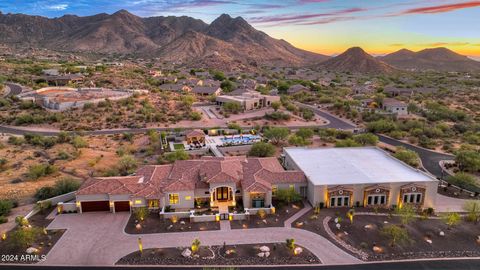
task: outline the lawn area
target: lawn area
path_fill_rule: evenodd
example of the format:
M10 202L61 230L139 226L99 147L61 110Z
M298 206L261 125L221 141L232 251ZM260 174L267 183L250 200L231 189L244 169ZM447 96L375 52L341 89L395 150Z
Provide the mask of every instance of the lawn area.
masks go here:
M184 144L182 143L177 143L173 144L175 150L185 150Z

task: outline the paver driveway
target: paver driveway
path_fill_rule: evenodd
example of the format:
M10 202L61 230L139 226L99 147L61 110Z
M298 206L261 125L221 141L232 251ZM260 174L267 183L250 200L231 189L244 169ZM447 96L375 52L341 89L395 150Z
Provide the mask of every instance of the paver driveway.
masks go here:
M138 235L129 235L123 232L129 217L129 213L119 213L115 214L105 213L85 213L83 214L66 214L58 216L48 227L48 229L67 229L66 232L49 253L43 264L50 265L112 265L122 257L138 249L137 242ZM340 249L326 239L309 231L292 228L273 228L237 230L192 232L153 234L141 235L144 248L153 248L190 246L194 238L198 238L203 245L239 244L284 242L286 238L294 238L297 244L305 247L314 253L325 264L340 264L361 263L361 261Z

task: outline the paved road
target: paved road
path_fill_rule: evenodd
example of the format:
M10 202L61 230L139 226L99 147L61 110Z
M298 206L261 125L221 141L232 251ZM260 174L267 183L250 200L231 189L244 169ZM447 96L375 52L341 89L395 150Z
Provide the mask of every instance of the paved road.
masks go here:
M321 127L326 128L345 129L343 130L349 129L353 129L357 127L353 124L345 120L339 118L319 109L313 105L309 105L297 102L296 104L301 107L305 108L309 108L313 110L317 115L319 115L324 118L330 122L328 125L323 126Z
M204 245L241 244L264 243L275 243L284 242L287 236L295 238L296 243L308 249L320 259L323 264L361 264L360 260L347 253L320 235L302 229L278 227L274 228L245 229L168 233L137 235L124 234L124 228L130 215L129 213L85 213L81 214L68 214L57 216L47 229L68 229L47 255L47 260L40 264L45 265L114 265L121 257L138 250L137 238L142 236L144 248L186 247L190 245L194 238L198 238Z
M378 135L381 142L396 146L402 146L410 150L412 150L418 153L423 165L428 172L439 178L443 177L442 171L439 165L440 160L453 160L454 156L452 155L439 153L419 147L408 144L388 137L382 135Z

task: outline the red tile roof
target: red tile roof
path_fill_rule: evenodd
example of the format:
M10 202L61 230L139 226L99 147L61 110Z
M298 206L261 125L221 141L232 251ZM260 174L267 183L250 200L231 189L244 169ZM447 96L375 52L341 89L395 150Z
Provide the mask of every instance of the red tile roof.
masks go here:
M104 194L128 194L134 196L140 196L148 198L161 198L165 192L194 190L196 188L208 188L210 183L234 183L238 187L250 192L265 192L271 189L271 184L284 183L301 183L306 181L305 175L299 171L285 171L276 158L248 158L242 157L203 157L197 160L182 160L169 165L151 165L140 168L134 176L116 177L92 178L85 181L77 192L77 195Z

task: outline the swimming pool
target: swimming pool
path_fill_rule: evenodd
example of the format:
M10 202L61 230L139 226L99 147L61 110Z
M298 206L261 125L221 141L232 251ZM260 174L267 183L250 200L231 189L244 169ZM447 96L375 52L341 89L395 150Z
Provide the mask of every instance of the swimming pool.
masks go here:
M261 138L260 136L256 135L238 135L234 136L229 136L219 139L225 144L247 144L255 142L260 140Z

